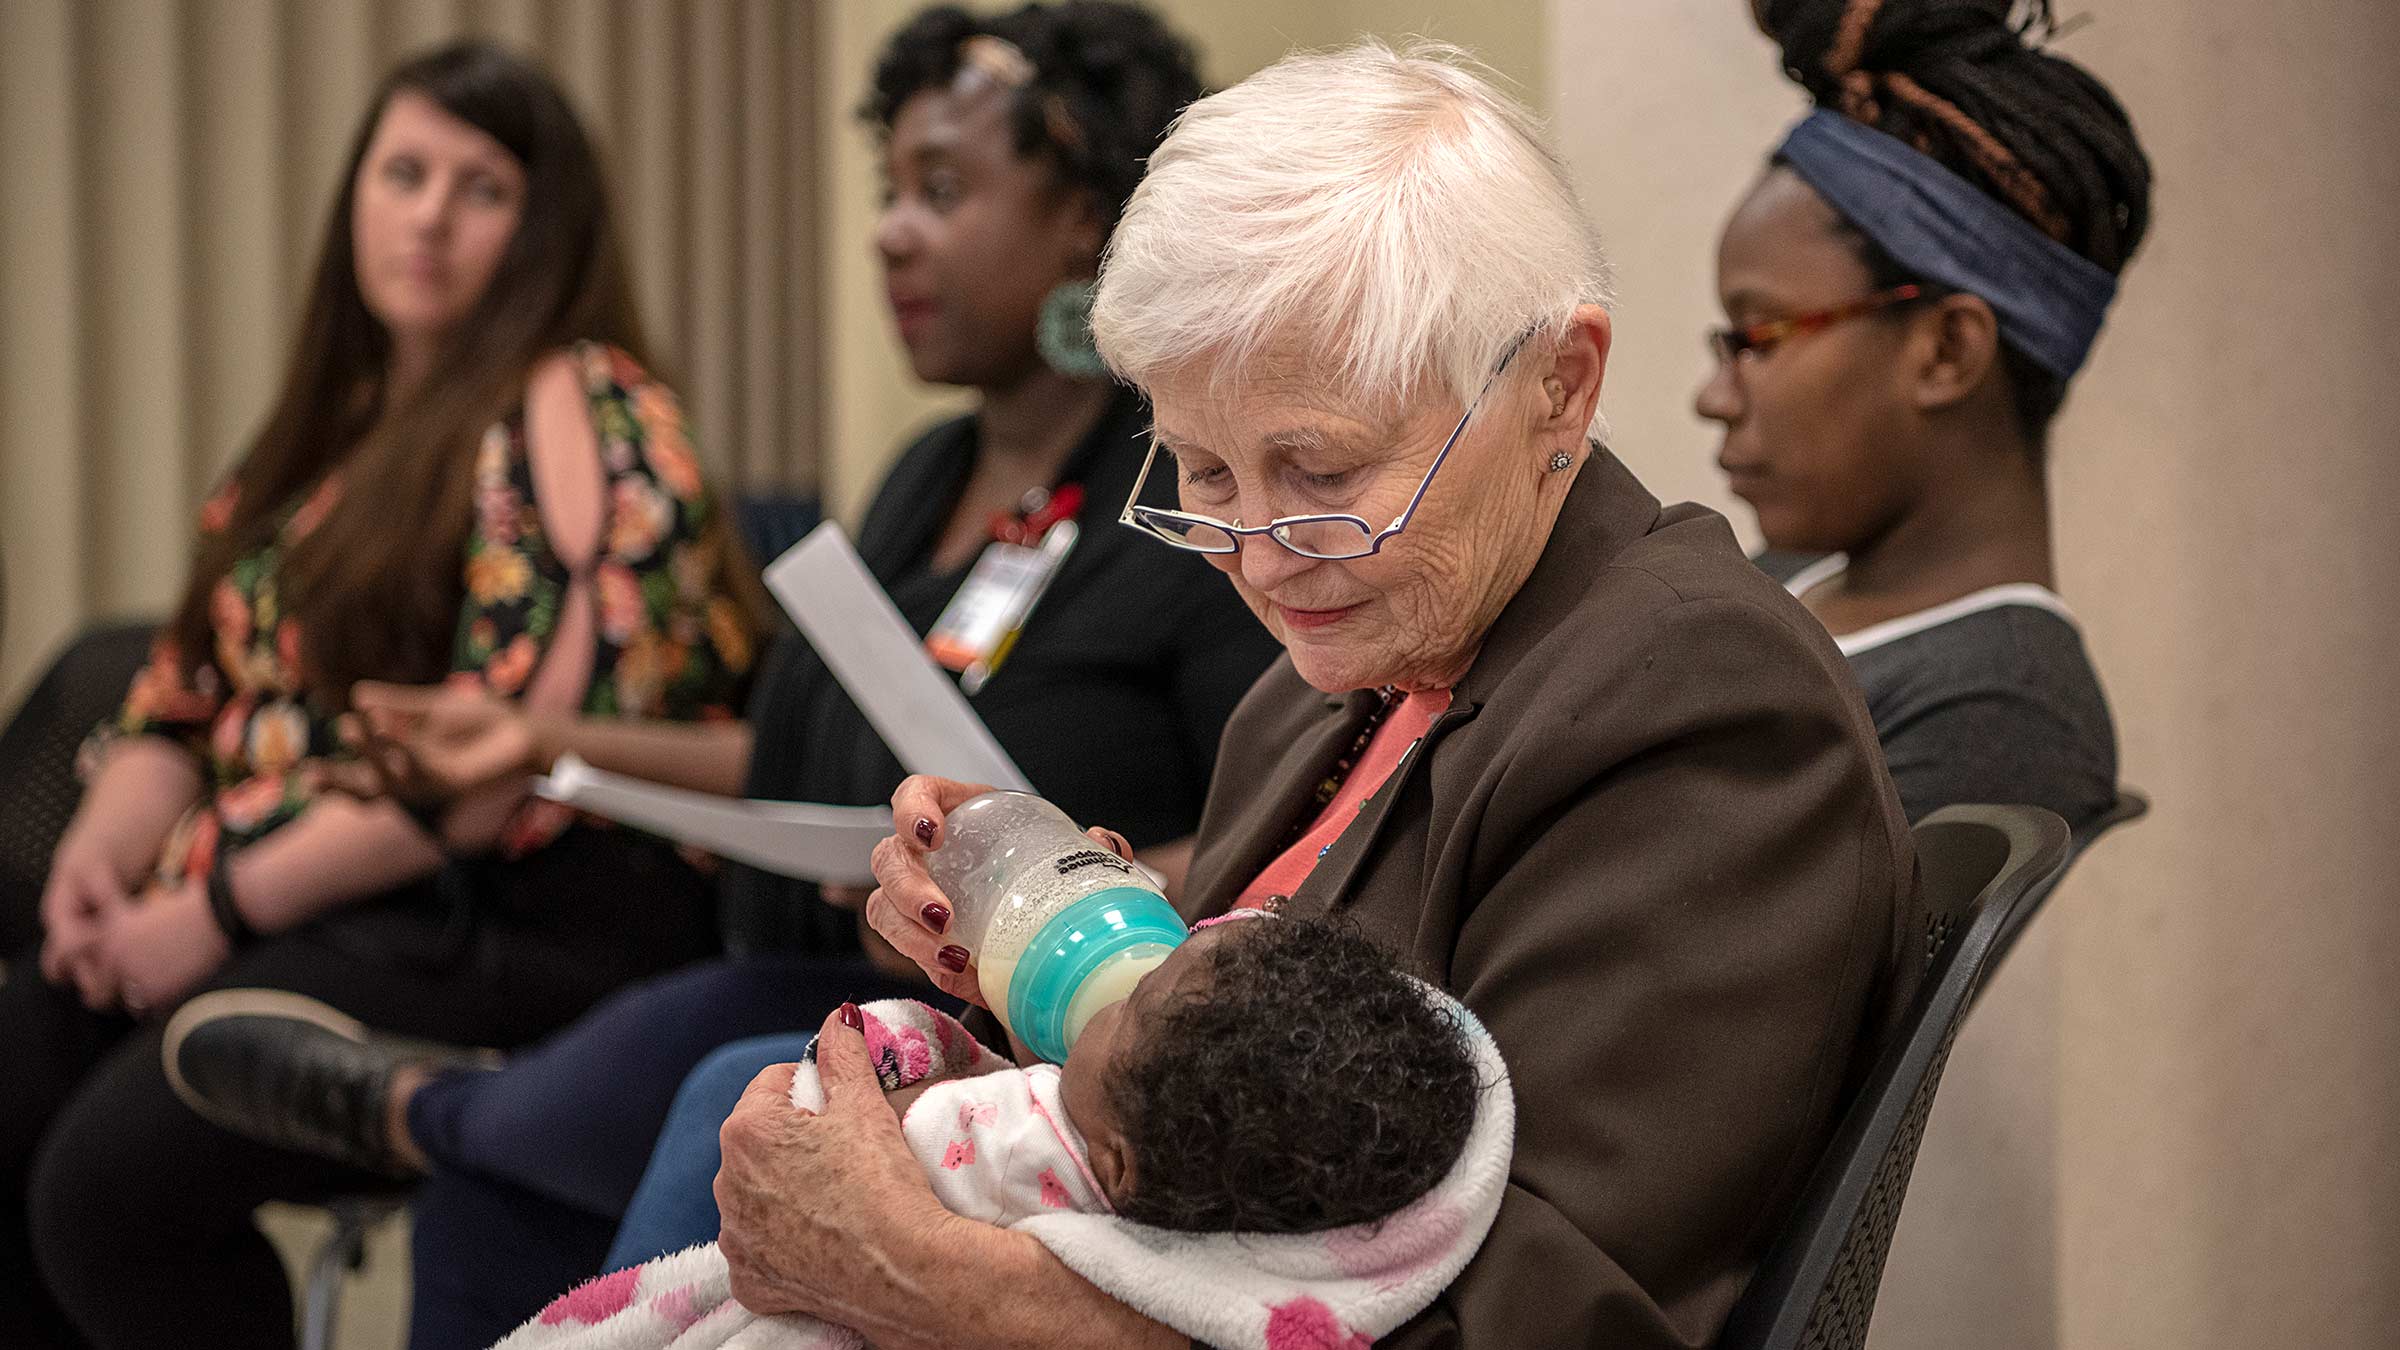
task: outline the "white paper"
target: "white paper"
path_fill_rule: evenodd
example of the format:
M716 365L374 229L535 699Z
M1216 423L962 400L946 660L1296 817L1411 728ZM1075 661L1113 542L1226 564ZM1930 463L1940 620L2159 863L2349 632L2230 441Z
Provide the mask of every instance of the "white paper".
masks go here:
M912 772L1030 792L1032 787L971 708L955 683L925 652L922 643L869 572L838 525L830 522L818 527L765 570L765 582L906 769Z
M559 758L549 776L534 780L534 790L541 796L785 876L832 885L871 885L870 856L875 844L892 832L888 807L849 807L730 798L660 785L594 768L570 753Z

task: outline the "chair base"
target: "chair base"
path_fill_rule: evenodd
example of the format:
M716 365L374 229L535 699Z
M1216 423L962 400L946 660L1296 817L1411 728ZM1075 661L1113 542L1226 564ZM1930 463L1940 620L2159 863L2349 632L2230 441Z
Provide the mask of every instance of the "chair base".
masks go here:
M336 1198L325 1205L334 1226L311 1257L302 1311L301 1350L330 1350L334 1343L344 1278L364 1267L367 1237L372 1231L405 1207L405 1199L395 1196L360 1195Z

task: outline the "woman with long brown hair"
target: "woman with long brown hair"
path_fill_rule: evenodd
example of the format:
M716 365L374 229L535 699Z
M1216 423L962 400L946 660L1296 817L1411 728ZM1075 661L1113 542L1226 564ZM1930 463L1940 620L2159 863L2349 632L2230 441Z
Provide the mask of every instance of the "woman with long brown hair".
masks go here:
M230 985L302 991L395 1030L475 1045L516 1045L564 1024L615 985L706 951L712 940L709 881L659 840L582 824L527 800L521 777L434 813L333 790L350 758L340 721L359 679L471 682L536 709L691 721L732 715L760 632L755 586L697 473L673 395L646 372L600 171L573 112L547 76L494 47L465 42L415 58L387 76L355 138L282 391L254 445L201 512L200 540L185 597L114 722L93 740L85 801L58 850L44 896L40 976L0 985L0 1149L11 1217L1 1255L0 1332L6 1344L280 1344L293 1334L282 1267L249 1218L263 1199L309 1199L374 1183L370 1173L246 1141L203 1121L174 1099L158 1061L159 1018L197 988Z

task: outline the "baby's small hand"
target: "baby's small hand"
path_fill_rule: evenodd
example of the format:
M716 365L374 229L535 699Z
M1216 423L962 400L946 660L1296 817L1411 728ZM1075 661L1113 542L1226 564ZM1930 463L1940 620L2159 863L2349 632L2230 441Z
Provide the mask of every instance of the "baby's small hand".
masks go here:
M911 1106L938 1080L929 1076L907 1086L887 1091L884 1098L895 1114L904 1121Z

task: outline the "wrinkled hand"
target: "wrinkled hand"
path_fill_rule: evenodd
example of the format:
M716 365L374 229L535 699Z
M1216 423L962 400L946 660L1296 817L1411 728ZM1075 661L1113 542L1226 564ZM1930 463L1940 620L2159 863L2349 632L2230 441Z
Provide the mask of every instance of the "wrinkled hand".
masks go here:
M861 886L826 884L820 886L820 896L828 905L836 909L855 914L862 911L873 890L871 886Z
M862 913L856 925L857 934L862 950L870 965L889 979L914 984L928 983L925 971L886 942L865 920Z
M70 830L56 851L39 906L45 935L39 964L44 978L57 986L73 982L86 1003L96 1009L114 1005L116 991L97 964L101 936L110 919L129 906L138 870L128 868L105 841L83 830Z
M365 776L344 776L339 785L360 795L392 795L411 802L448 803L481 789L537 772L534 730L518 705L480 686L463 683L411 686L365 681L352 687L354 716L348 724L364 760Z
M946 814L991 787L923 775L906 778L892 798L895 833L877 844L870 863L879 887L867 900L865 916L874 931L901 954L914 962L943 991L977 1006L988 1007L968 951L947 934L953 911L951 900L932 879L924 857L941 846ZM1127 842L1113 831L1094 827L1085 833L1123 858L1133 858Z
M848 1004L826 1020L818 1039L817 1069L827 1097L824 1111L813 1115L792 1106L789 1096L795 1065L770 1066L752 1082L721 1130L722 1164L713 1186L721 1218L719 1246L729 1265L731 1293L745 1307L761 1316L803 1312L875 1335L878 1328L896 1331L932 1314L943 1293L912 1273L935 1269L956 1225L980 1226L947 1211L934 1196L877 1081L861 1031L845 1022L858 1012Z
M231 955L231 945L209 909L204 880L195 877L172 888L153 887L112 918L99 942L99 962L113 975L117 1001L130 1016L139 1017L175 1006Z
M869 962L877 971L890 978L905 981L924 981L925 973L916 963L892 947L865 919L864 909L874 893L871 886L826 885L820 887L820 895L830 907L858 916L857 931L862 949Z

